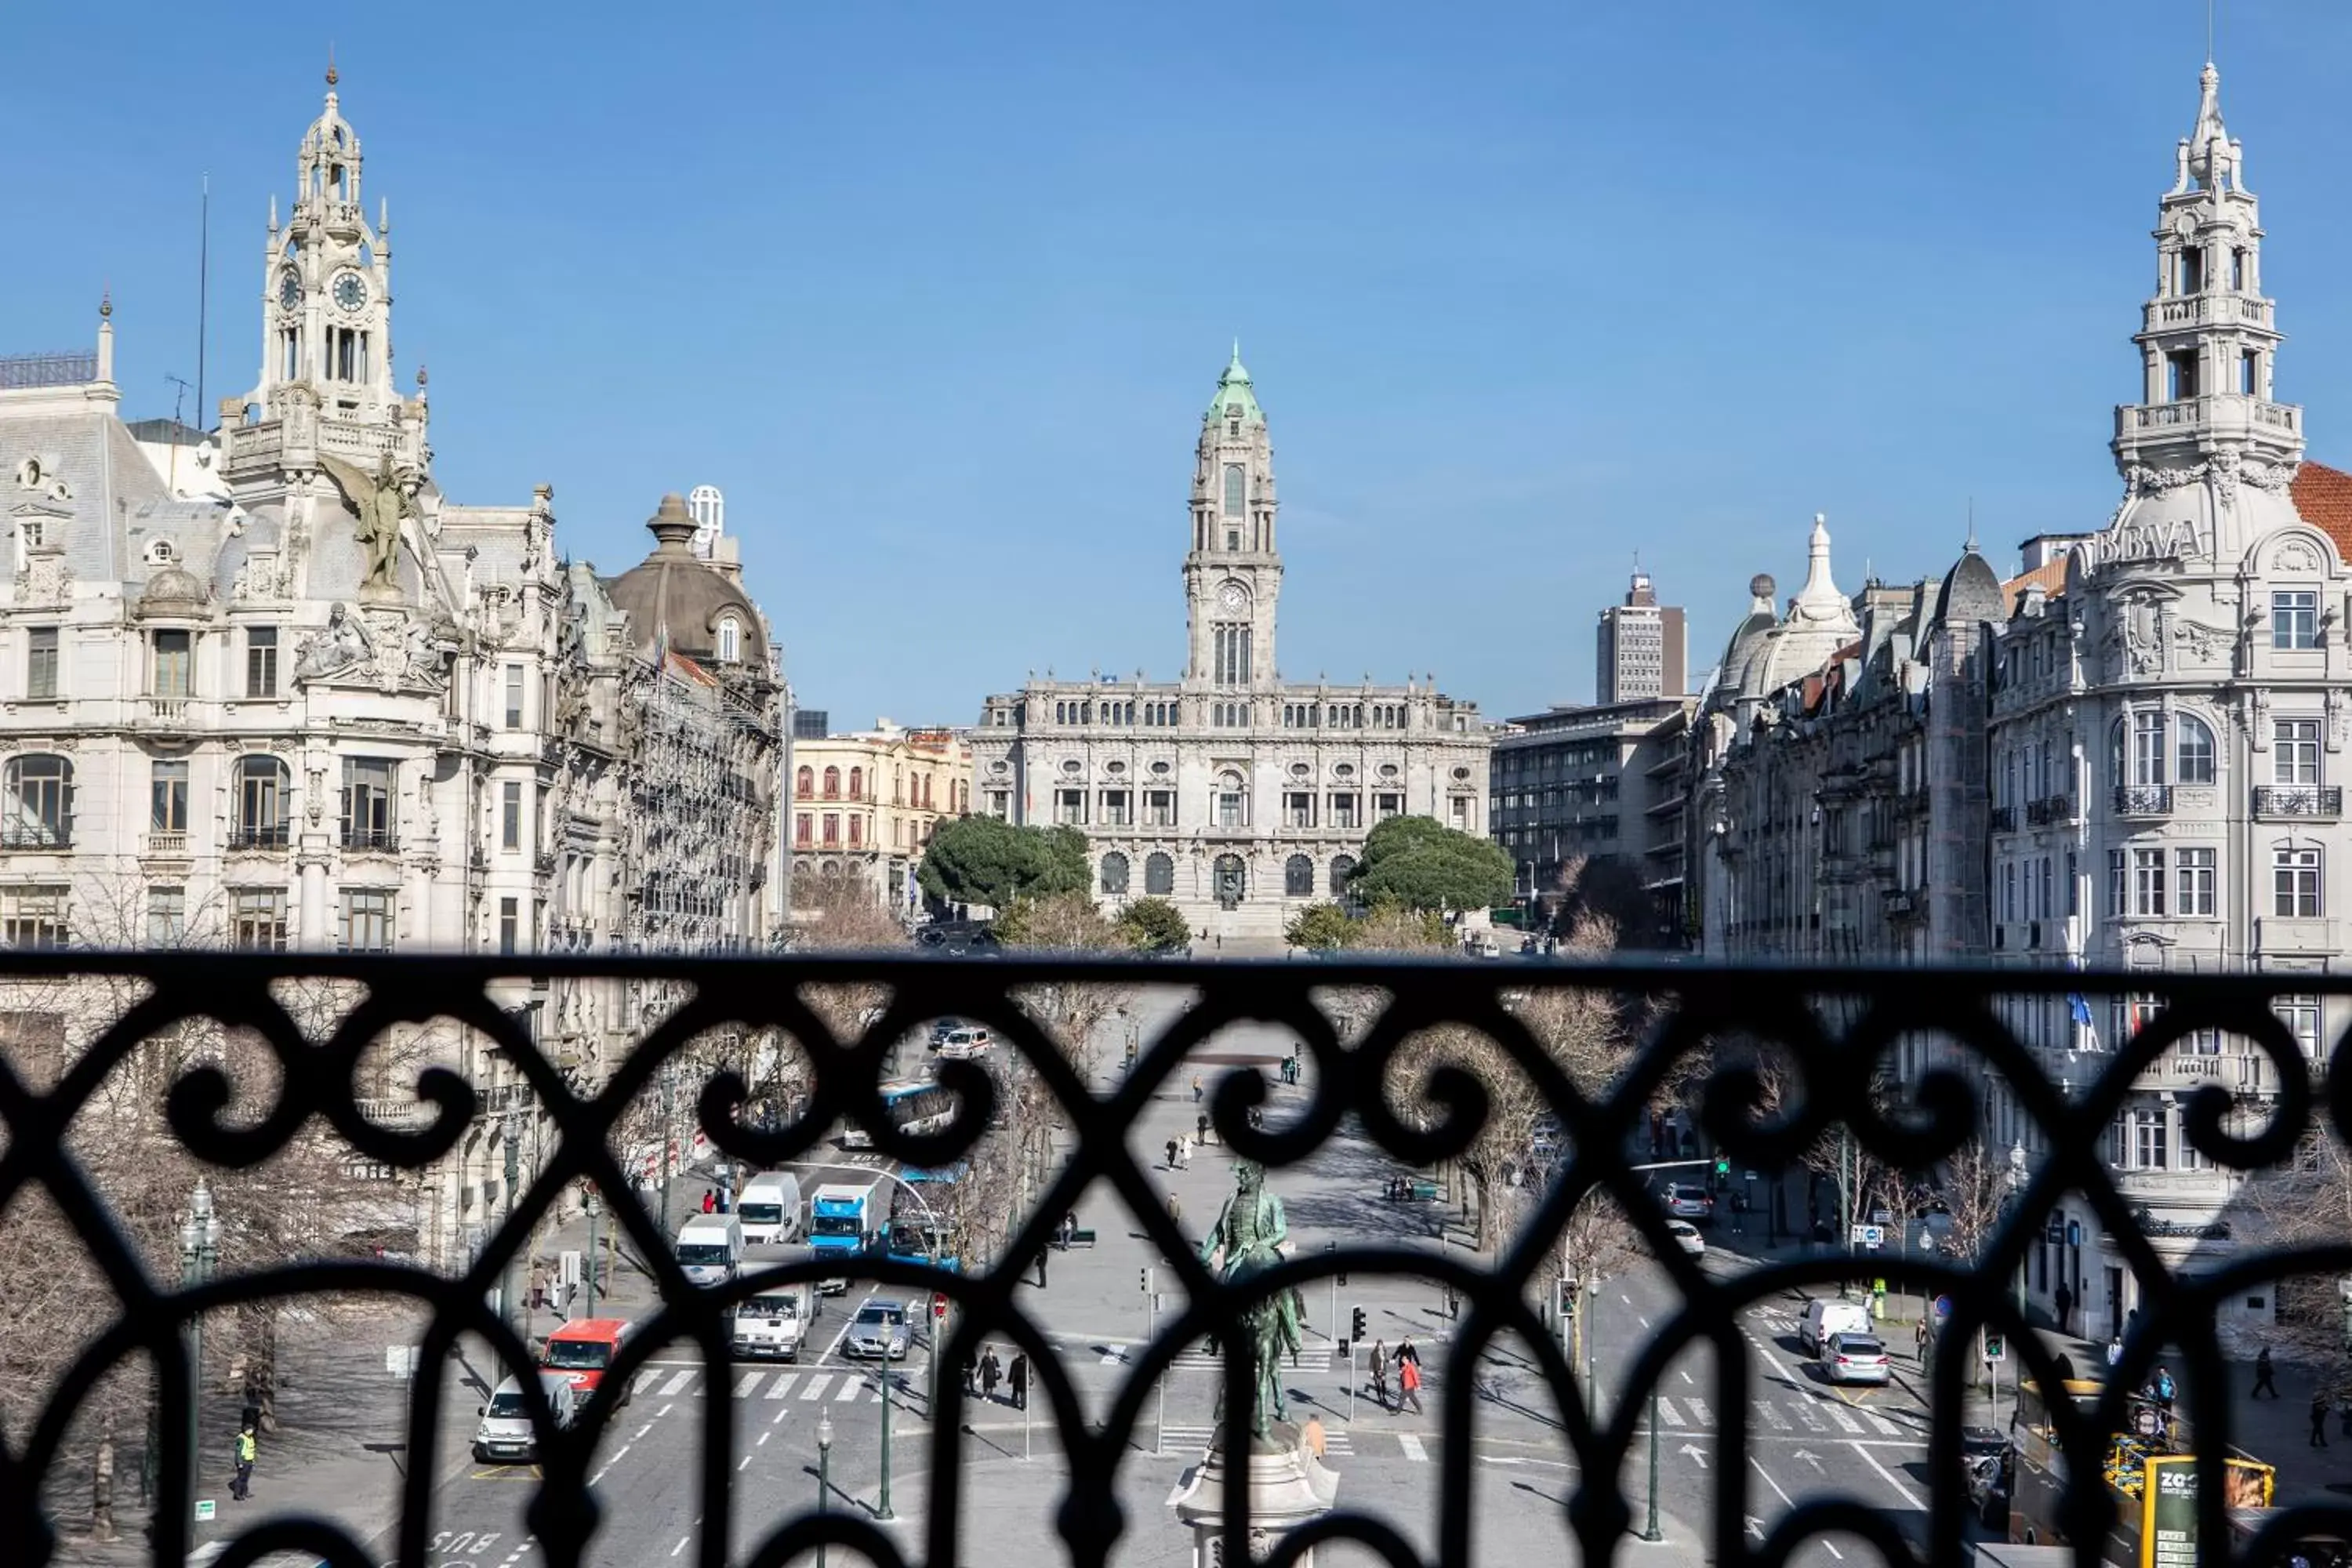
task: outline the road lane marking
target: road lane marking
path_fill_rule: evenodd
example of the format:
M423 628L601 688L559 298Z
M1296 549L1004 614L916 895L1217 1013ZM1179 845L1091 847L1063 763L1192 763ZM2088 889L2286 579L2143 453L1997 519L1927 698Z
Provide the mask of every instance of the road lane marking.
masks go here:
M1874 1470L1888 1481L1907 1504L1916 1510L1924 1510L1924 1506L1919 1500L1903 1481L1883 1465L1863 1444L1853 1444Z
M1695 1380L1688 1372L1678 1368L1677 1372L1685 1384L1695 1384Z
M1408 1459L1418 1462L1427 1462L1429 1458L1425 1446L1419 1436L1409 1433L1398 1433L1397 1436L1405 1456Z
M831 1373L818 1373L814 1376L800 1396L803 1401L821 1397L831 1381Z
M747 1468L751 1461L751 1456L744 1456L739 1462L739 1473Z
M659 1397L668 1398L677 1394L697 1377L697 1369L688 1369L676 1373L669 1382L659 1393Z
M772 1422L772 1426L782 1424L788 1413L788 1408L780 1408L776 1413Z
M1818 1433L1827 1430L1825 1424L1822 1421L1810 1405L1801 1404L1795 1406L1798 1415L1808 1430Z
M760 1382L766 1374L761 1371L751 1371L741 1374L733 1389L733 1396L739 1398L746 1396Z
M1650 1321L1646 1317L1637 1314L1642 1328L1646 1331L1652 1327Z
M1865 1408L1864 1413L1882 1433L1888 1436L1903 1436L1904 1429L1875 1411Z
M632 1444L624 1444L622 1447L614 1453L596 1473L589 1483L592 1488L600 1483L604 1477L630 1449Z
M631 1442L642 1438L651 1428L654 1424L652 1420L648 1420L632 1436Z
M673 1558L679 1556L691 1539L690 1535L681 1537L681 1538L669 1555Z
M772 1435L772 1430L768 1433L763 1433L759 1436L755 1446L763 1446Z
M1666 1423L1671 1426L1679 1426L1685 1425L1685 1419L1671 1398L1661 1395L1656 1401L1661 1414Z
M782 1400L800 1374L795 1372L782 1374L770 1387L766 1396L772 1400Z
M1769 1424L1778 1430L1785 1431L1790 1430L1790 1424L1772 1403L1762 1399L1755 1399L1750 1402Z
M1841 1429L1848 1433L1859 1433L1863 1428L1847 1413L1843 1405L1832 1404L1826 1406L1829 1415Z
M1772 1476L1751 1455L1750 1463L1781 1500L1785 1505L1793 1510L1794 1502ZM1819 1542L1839 1561L1843 1561L1843 1554L1831 1542L1824 1539Z
M671 1404L666 1404L655 1413L656 1418L667 1415L675 1405Z
M630 1392L632 1395L646 1389L659 1375L657 1370L650 1366L639 1373L632 1382Z
M1714 1419L1708 1407L1705 1403L1694 1396L1685 1396L1685 1400L1694 1415L1696 1424L1709 1427L1714 1425Z
M1621 1293L1621 1302L1631 1307L1630 1296Z

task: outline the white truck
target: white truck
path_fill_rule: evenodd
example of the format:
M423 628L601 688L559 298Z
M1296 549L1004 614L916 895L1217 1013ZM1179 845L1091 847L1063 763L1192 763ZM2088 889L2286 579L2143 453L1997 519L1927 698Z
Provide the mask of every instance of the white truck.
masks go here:
M804 1280L789 1284L772 1284L738 1305L733 1313L730 1342L732 1354L739 1359L775 1359L795 1362L820 1308L812 1282ZM812 1248L804 1245L771 1245L748 1248L741 1267L747 1275L781 1265L808 1261L815 1256Z
M798 1179L791 1172L769 1171L757 1175L745 1184L734 1207L748 1247L801 1240L804 1211Z

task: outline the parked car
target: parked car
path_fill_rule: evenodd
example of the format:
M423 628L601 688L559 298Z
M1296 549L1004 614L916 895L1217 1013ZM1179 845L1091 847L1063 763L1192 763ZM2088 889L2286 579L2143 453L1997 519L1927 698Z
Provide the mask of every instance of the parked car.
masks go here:
M1843 1332L1867 1333L1870 1324L1867 1310L1859 1302L1835 1298L1817 1298L1809 1300L1800 1322L1799 1336L1802 1349L1809 1356L1821 1354L1830 1338Z
M1668 1232L1685 1253L1695 1256L1703 1256L1706 1250L1705 1240L1696 1226L1685 1220L1671 1220L1668 1225Z
M1890 1363L1883 1342L1874 1336L1856 1332L1843 1332L1832 1335L1820 1356L1828 1380L1833 1384L1887 1384L1891 1377Z
M870 1300L859 1309L841 1346L844 1356L882 1360L904 1360L908 1352L911 1337L905 1303L895 1300Z
M1694 1184L1674 1184L1665 1188L1665 1206L1670 1215L1700 1223L1711 1222L1714 1207L1714 1199L1704 1187Z
M500 1383L488 1403L478 1408L478 1424L471 1449L477 1462L530 1462L538 1457L539 1434L523 1395L519 1378L510 1376ZM568 1428L575 1419L578 1398L570 1377L561 1371L541 1371L536 1373L557 1429Z

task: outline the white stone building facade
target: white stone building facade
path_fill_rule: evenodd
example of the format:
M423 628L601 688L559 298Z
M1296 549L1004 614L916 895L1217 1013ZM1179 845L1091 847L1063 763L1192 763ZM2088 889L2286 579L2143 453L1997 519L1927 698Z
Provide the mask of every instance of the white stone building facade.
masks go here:
M1191 494L1188 551L1182 563L1189 652L1182 679L1168 683L1097 674L1086 680L1032 680L1019 691L988 698L973 738L975 808L1020 823L1072 826L1087 834L1097 899L1108 910L1143 895L1171 900L1211 947L1278 945L1286 921L1306 904L1341 896L1370 826L1387 816L1423 815L1470 834L1484 835L1491 737L1475 707L1416 680L1399 685L1284 682L1276 665L1276 606L1285 572L1276 537L1277 505L1268 427L1237 351L1202 423Z

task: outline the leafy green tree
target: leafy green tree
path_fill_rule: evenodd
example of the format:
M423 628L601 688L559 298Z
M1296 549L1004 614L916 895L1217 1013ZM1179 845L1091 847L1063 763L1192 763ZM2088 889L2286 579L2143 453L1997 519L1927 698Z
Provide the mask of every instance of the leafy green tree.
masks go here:
M1424 817L1400 816L1384 820L1371 830L1350 883L1351 892L1367 902L1392 902L1415 911L1444 911L1490 908L1509 900L1515 885L1514 863L1499 846Z
M1353 946L1359 938L1360 923L1337 902L1318 902L1302 909L1285 928L1285 940L1293 947L1321 951L1335 951Z
M1084 836L1074 828L1017 826L992 816L968 816L940 825L917 869L919 885L929 896L941 902L976 904L1002 910L1022 898L1043 899L1059 894L1087 891L1091 879Z
M1165 899L1148 897L1132 900L1120 914L1116 923L1118 936L1131 947L1145 952L1174 952L1187 947L1192 938L1192 929L1185 916Z

